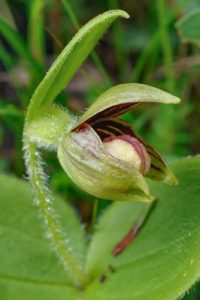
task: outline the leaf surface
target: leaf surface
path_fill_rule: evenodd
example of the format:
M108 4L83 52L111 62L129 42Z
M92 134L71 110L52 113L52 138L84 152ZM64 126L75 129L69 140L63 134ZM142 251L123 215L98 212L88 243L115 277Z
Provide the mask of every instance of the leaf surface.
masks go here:
M78 292L70 285L68 276L59 261L52 247L46 238L39 218L37 214L37 209L33 204L31 192L28 184L21 180L0 174L0 188L1 192L0 201L0 258L1 262L0 267L0 299L4 300L9 300L13 299L18 300L26 299L33 300L37 299L42 300L46 299L50 300L61 299L78 299ZM63 229L66 234L70 239L77 258L82 263L84 264L86 248L85 238L83 229L73 211L60 198L56 198L55 205L55 209L60 218Z
M147 300L151 299L158 300L172 300L181 297L200 277L200 189L200 157L182 159L171 166L181 183L178 186L174 187L153 182L150 185L152 194L157 197L157 201L144 225L136 238L122 253L117 256L112 256L111 252L116 245L121 241L136 221L140 215L146 203L114 203L104 214L101 218L95 234L90 246L87 258L86 269L91 278L91 283L88 287L85 294L85 300L115 299L132 300ZM107 276L104 282L100 282L103 275ZM110 272L110 265L116 272Z

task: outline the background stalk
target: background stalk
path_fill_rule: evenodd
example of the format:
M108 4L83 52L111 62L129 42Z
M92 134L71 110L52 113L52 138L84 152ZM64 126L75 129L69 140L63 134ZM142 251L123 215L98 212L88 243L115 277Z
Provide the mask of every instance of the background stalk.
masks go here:
M175 88L175 77L173 63L173 56L172 51L170 38L168 28L165 24L167 23L167 18L166 5L165 0L157 0L157 9L159 25L161 32L161 41L163 54L163 58L167 76L166 79L166 87L169 91L173 92Z

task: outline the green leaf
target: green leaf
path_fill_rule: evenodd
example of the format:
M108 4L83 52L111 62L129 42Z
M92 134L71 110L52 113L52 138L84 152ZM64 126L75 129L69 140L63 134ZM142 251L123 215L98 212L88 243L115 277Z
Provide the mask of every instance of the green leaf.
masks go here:
M196 9L187 14L176 23L176 27L180 35L181 39L185 42L191 42L197 44L199 47L200 45L200 33L199 29L200 25L200 9Z
M35 1L31 1L30 14L28 30L28 41L30 52L35 59L39 62L40 62L43 67L44 63L44 44L45 40L44 31L44 17L43 12L44 0L33 0Z
M37 210L33 203L31 192L28 184L16 178L3 175L0 175L0 188L1 192L0 211L0 262L0 298L5 300L18 299L41 300L46 299L50 300L61 299L74 299L78 300L78 293L69 283L69 278L48 241L44 236L43 230L37 215ZM84 232L77 219L73 211L60 198L56 198L55 205L55 209L60 218L63 228L71 242L77 258L83 265L86 249Z
M15 29L16 29L16 26L15 21L13 17L12 12L9 7L9 5L8 5L6 0L1 0L0 5L0 15L9 25Z
M84 300L116 299L131 300L147 300L151 299L158 300L171 300L180 298L200 277L200 253L199 249L200 241L200 204L199 200L200 188L200 157L181 159L172 165L173 170L181 182L178 186L173 187L152 182L151 187L152 194L157 197L157 201L144 225L136 238L122 253L117 256L112 256L111 252L116 245L122 240L141 214L141 211L146 204L142 203L114 203L105 213L100 220L89 249L86 264L86 269L91 279L91 283L86 290ZM103 274L107 277L103 283L99 281ZM113 274L109 269L109 265L116 270Z
M4 43L0 43L0 52L1 62L4 66L7 70L8 69L14 64L14 60L13 56L9 53L8 52L3 44Z
M65 48L53 64L45 77L34 93L32 98L28 116L29 119L33 118L34 115L37 114L38 108L42 105L47 105L53 101L54 99L68 83L74 75L80 66L87 57L104 33L111 23L118 17L123 17L128 18L128 14L126 12L119 10L113 10L102 14L89 21L86 25L82 27Z
M134 83L128 83L124 84L120 84L109 89L98 97L97 99L89 108L83 115L80 119L76 127L82 123L86 122L93 118L97 118L114 117L126 112L127 111L134 108L137 104L146 103L158 103L171 104L171 103L175 104L180 102L179 98L157 88L156 88L142 84Z

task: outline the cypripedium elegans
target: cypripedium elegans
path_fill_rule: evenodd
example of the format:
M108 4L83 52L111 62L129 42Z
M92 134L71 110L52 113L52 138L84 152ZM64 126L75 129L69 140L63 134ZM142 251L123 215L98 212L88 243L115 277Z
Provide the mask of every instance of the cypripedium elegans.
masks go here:
M143 103L162 103L167 104L180 102L178 98L156 88L140 84L132 83L119 85L111 88L102 94L79 119L72 116L66 111L52 104L53 100L68 83L97 42L112 22L118 17L129 18L128 14L120 10L113 10L100 15L90 21L78 31L53 64L33 95L28 110L24 130L24 141L26 157L30 151L29 145L57 151L59 161L67 174L78 186L96 197L114 200L123 200L132 201L136 200L150 202L153 198L150 194L146 178L160 181L170 184L176 184L177 180L160 155L137 135L131 126L117 117Z
M180 102L178 98L156 88L141 84L131 83L129 84L122 84L111 88L102 94L88 109L73 126L63 137L58 147L58 158L63 168L70 178L80 187L93 196L100 198L115 200L135 201L136 200L150 202L154 199L150 194L146 178L148 178L170 184L177 184L177 179L158 152L140 138L129 124L119 119L120 115L130 110L134 109L139 105L145 103L162 103L167 104Z
M140 138L129 124L119 119L120 115L144 103L162 103L167 104L180 102L178 98L156 88L136 83L124 84L113 87L102 94L88 109L80 118L75 117L66 110L52 104L59 94L68 84L87 57L111 24L119 17L128 18L129 16L126 12L119 10L113 10L104 13L94 18L81 28L66 46L54 62L32 96L26 115L23 134L24 156L28 175L34 194L36 204L39 208L41 216L46 227L47 234L74 285L80 287L85 287L87 280L84 266L75 255L70 244L70 238L66 239L54 210L51 191L48 187L48 182L40 150L43 149L57 152L58 159L65 172L78 186L95 197L113 200L134 201L142 201L151 202L153 198L149 191L147 178L170 184L177 184L176 178L159 154L149 145ZM127 243L127 237L125 239L114 252L122 251ZM144 220L144 214L140 220Z

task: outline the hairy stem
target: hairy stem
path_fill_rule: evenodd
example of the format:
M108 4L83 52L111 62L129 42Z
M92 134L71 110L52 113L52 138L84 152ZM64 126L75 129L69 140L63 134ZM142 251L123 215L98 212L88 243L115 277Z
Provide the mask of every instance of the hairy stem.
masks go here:
M47 235L54 247L65 268L71 279L73 284L77 287L82 287L84 284L84 276L82 266L79 265L74 255L70 246L70 241L64 237L60 229L60 225L55 214L54 210L52 206L52 197L47 185L46 175L43 169L41 157L39 152L35 145L29 141L25 135L24 141L24 145L25 161L29 177L35 197L35 201L37 206L39 207L41 218L45 226Z

